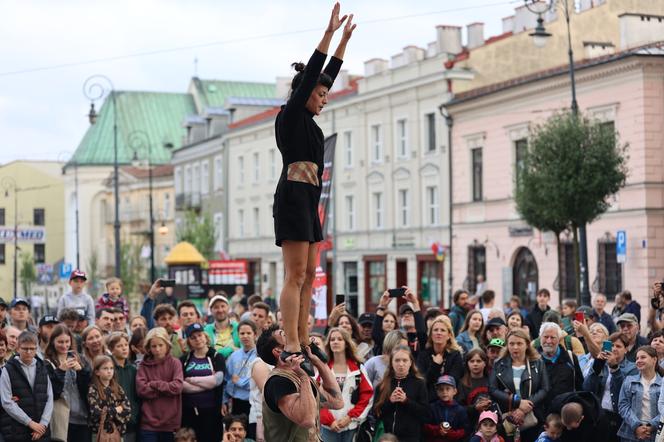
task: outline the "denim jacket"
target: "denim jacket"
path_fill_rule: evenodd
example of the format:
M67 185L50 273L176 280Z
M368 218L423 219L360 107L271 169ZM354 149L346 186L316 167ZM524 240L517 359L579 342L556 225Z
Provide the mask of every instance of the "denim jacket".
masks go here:
M601 403L606 387L606 380L609 373L609 368L605 360L595 359L589 373L585 379L583 385L583 390L593 392ZM619 414L619 399L621 387L625 378L639 374L635 364L625 359L619 365L619 369L612 374L610 384L610 394L612 405L612 411Z
M457 344L463 349L463 354L467 353L472 349L474 345L472 340L471 339L469 334L468 331L465 331L461 333L456 337Z
M626 378L621 388L619 402L619 412L623 420L622 424L617 435L626 440L633 441L637 441L635 430L642 422L640 418L643 400L643 387L641 383L641 374L634 376L630 376ZM648 423L652 426L653 432L650 441L654 441L658 424L660 420L660 414L658 410L658 404L662 382L662 378L656 373L656 377L651 385L649 390L651 413L652 417Z

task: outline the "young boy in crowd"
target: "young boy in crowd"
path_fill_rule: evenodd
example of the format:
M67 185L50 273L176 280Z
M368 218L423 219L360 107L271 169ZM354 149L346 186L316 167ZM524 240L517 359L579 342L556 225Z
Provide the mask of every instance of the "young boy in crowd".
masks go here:
M504 442L503 438L497 434L497 430L498 418L496 413L492 411L485 411L480 414L478 426L478 431L470 438L469 442Z
M69 283L71 290L59 299L57 309L57 317L66 308L73 308L82 311L87 321L87 325L93 325L95 322L95 307L94 302L91 296L83 292L87 281L87 277L86 273L78 269L71 272Z
M173 327L176 316L176 312L173 306L169 304L160 304L155 309L153 315L154 320L157 327L163 327L168 332L171 345L171 354L174 358L178 359L185 353L183 348L185 344L183 340L179 338Z
M4 412L0 417L0 424L2 428L2 436L5 442L23 442L33 440L50 440L49 427L53 409L53 395L52 388L46 368L41 360L35 356L38 348L37 335L29 331L23 331L18 338L17 349L18 357L11 358L6 364L0 376L0 399Z
M457 403L454 398L457 393L456 382L452 376L444 375L438 378L435 387L438 399L430 405L432 419L430 423L425 424L424 431L427 442L442 442L463 440L469 427L469 422L466 408Z
M558 414L552 413L547 416L544 426L544 431L539 436L536 442L551 442L559 439L561 435L563 430L563 426L561 418Z
M98 311L104 308L116 308L121 309L125 316L125 318L129 318L129 307L126 298L122 296L123 288L123 283L119 278L113 277L107 280L105 286L107 292L100 296L96 303L95 310Z

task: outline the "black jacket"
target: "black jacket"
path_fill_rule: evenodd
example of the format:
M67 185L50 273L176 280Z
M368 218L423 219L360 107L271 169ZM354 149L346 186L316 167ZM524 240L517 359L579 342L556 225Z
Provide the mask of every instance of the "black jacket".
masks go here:
M60 398L63 392L66 372L54 367L48 360L44 364L51 382L53 393L53 399L56 400ZM91 380L91 367L87 364L83 363L82 369L76 373L76 381L79 394L85 405L86 409L88 408L87 400L89 387Z
M545 401L550 388L549 384L549 380L544 362L540 359L527 361L530 366L531 377L527 369L523 372L521 379L520 392L521 398L531 400L534 406L534 412L540 423L542 423L545 417ZM496 361L490 376L489 385L489 389L491 397L499 406L502 412L508 412L519 407L520 400L514 402L513 397L516 391L513 379L512 360L509 355Z
M556 397L552 402L550 408L550 412L560 414L562 407L566 404L572 402L579 403L583 408L583 419L580 425L577 429L571 431L564 428L561 436L558 440L561 442L574 442L578 441L591 442L603 442L609 440L609 425L608 418L602 409L600 400L589 392L570 392Z
M555 362L543 357L542 358L546 366L546 370L549 378L549 383L550 387L548 395L548 402L560 394L583 390L584 378L576 355L559 345L559 354ZM536 348L541 355L542 353L541 346Z
M435 389L435 384L437 380L441 375L446 374L452 376L458 384L464 373L463 362L460 351L446 351L444 357L443 364L437 364L432 360L433 348L424 348L417 356L417 366L420 371L425 377L429 401L432 402L438 399Z
M40 422L48 397L48 374L43 362L38 357L36 360L36 373L33 387L31 387L17 357L13 357L7 362L4 369L8 371L11 380L12 396L17 398L16 402L21 409L35 422ZM14 420L4 411L0 416L0 430L6 442L23 442L32 440L31 431L28 427ZM47 428L45 435L39 441L45 441L50 440L50 430Z
M220 372L225 373L226 369L224 356L216 351L215 349L210 347L207 352L206 357L210 359L215 373ZM223 398L224 382L218 386L214 388L215 400L219 407L223 404ZM180 358L184 377L186 378L185 371L187 364L193 354L193 350ZM187 393L183 393L184 396Z
M421 311L414 311L413 315L416 329L416 333L407 333L408 342L414 356L417 357L420 350L425 348L428 338L425 320ZM382 323L384 316L376 314L372 330L372 337L374 344L373 355L381 355L385 334L382 328Z
M391 391L393 391L399 384L406 394L408 400L404 403L392 403L387 399L380 409L380 414L379 418L383 421L385 433L391 433L398 437L400 442L421 442L423 438L422 430L424 425L430 418L430 412L425 382L421 379L417 378L412 375L407 375L409 376L399 382L394 378L391 383ZM381 391L378 387L375 392L374 403L377 401Z
M529 328L530 334L533 340L539 336L539 330L541 326L543 317L546 312L551 309L548 305L545 311L540 310L536 303L525 319L526 323Z

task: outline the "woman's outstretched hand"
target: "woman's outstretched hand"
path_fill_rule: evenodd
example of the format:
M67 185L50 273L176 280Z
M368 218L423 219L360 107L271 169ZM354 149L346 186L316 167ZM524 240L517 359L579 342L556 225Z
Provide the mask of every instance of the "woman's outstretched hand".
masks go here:
M352 34L355 29L357 25L352 23L352 22L354 15L350 14L346 23L344 27L343 32L342 39L347 41L351 38Z
M331 15L330 20L326 32L330 32L333 33L337 31L348 17L346 14L340 20L339 16L340 10L340 5L337 1L334 6ZM344 28L344 36L346 31Z

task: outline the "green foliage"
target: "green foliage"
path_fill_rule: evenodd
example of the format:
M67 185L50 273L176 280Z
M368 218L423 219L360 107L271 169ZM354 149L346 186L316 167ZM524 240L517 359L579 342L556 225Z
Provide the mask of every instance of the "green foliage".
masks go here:
M100 277L98 255L97 249L94 247L88 261L87 271L88 279L88 292L95 300L99 294L100 280L99 282Z
M196 247L197 250L207 259L214 259L216 255L214 248L218 235L213 222L212 215L208 212L204 213L199 216L195 211L186 211L182 226L176 231L177 242L187 241Z
M24 296L28 297L32 295L32 286L37 280L37 273L36 269L32 255L28 252L20 252L20 267L19 278L22 288Z
M123 242L121 245L121 264L120 277L123 283L124 293L128 298L136 292L139 286L140 282L146 278L146 268L144 260L141 256L142 245L137 242Z

